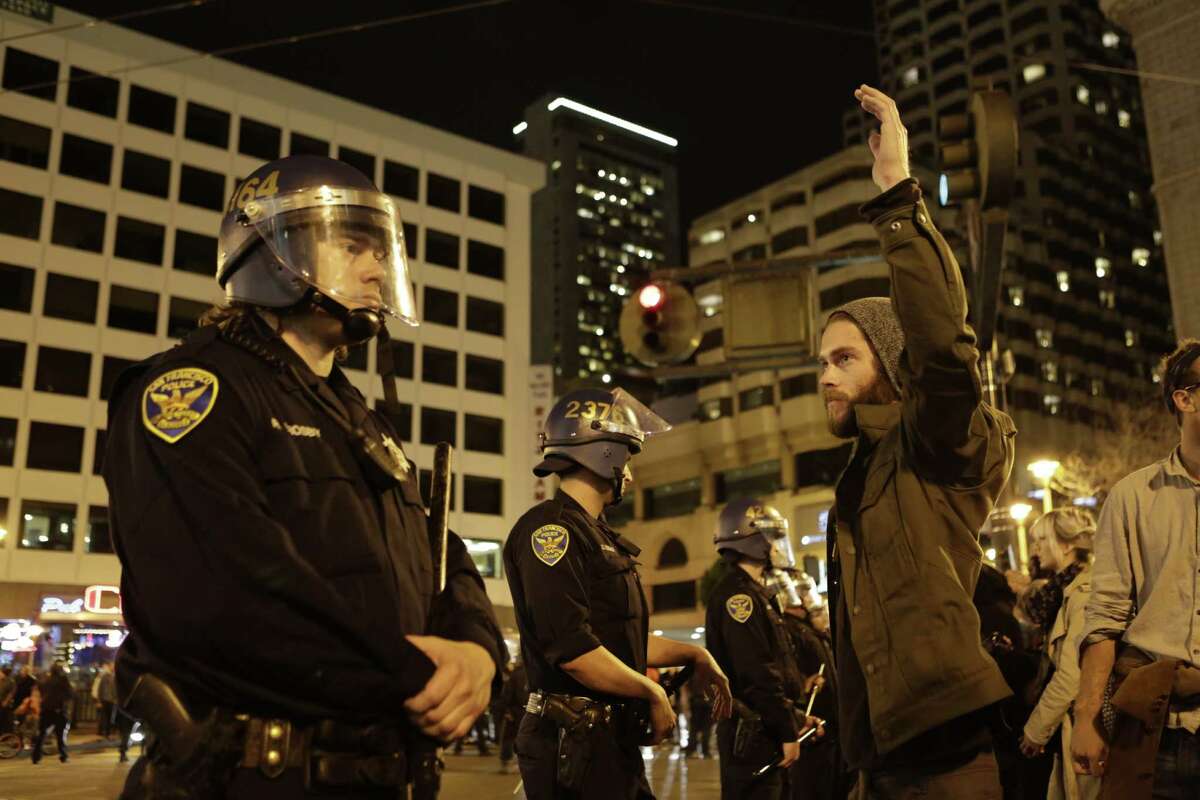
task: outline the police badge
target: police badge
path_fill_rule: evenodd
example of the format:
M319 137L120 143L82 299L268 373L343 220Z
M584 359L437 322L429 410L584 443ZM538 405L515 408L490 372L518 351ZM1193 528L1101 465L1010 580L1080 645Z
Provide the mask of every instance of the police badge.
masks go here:
M164 373L148 385L143 393L142 416L144 427L154 435L173 445L202 422L212 410L219 390L218 378L212 373L200 368L181 368Z
M549 566L554 566L565 554L569 545L569 533L564 527L556 525L546 525L539 528L532 534L531 541L533 552L538 559Z
M728 598L725 605L730 616L738 623L744 623L751 617L753 610L753 602L751 597L746 594L737 594Z

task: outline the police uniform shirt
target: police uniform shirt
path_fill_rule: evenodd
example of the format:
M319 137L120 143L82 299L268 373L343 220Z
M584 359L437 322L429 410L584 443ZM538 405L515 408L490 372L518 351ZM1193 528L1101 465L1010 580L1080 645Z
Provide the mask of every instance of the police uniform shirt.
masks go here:
M799 673L790 652L790 642L781 620L763 586L739 566L731 566L715 588L708 602L706 613L706 633L708 649L728 677L734 697L760 715L770 737L780 743L797 740L799 732L793 710L792 699L801 696L803 688Z
M636 672L645 674L647 663L648 614L635 558L640 550L590 514L568 494L559 489L554 498L537 505L519 519L504 546L504 564L512 596L530 688L552 693L597 696L595 691L583 686L561 669L561 665L602 646Z
M374 489L347 433L316 405L285 367L290 364L310 390L402 460L399 438L386 419L369 411L360 395L336 366L327 380L314 375L294 351L278 337L255 337L259 353L235 343L212 326L195 331L179 346L126 370L112 393L104 476L109 489L113 539L121 563L124 612L130 631L118 658L118 683L124 698L139 674L151 671L170 681L192 704L235 706L236 710L295 718L403 718L403 701L422 689L433 671L433 665L404 635L427 633L480 643L500 665L503 644L483 584L460 538L451 534L447 548L448 586L434 608L431 548L417 482L410 467L398 487Z

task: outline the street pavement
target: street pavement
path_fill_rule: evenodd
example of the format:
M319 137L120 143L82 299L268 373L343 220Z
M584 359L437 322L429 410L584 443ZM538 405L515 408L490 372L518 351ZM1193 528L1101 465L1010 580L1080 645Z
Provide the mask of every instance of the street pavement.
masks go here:
M56 757L47 757L37 766L30 764L27 753L12 760L0 761L0 800L114 800L118 795L128 770L128 764L120 764L115 749L73 752L67 764L60 763ZM644 749L652 789L659 800L717 800L720 794L717 761L684 758L675 746L663 746L652 751ZM517 791L519 774L499 774L499 761L494 754L486 758L475 755L447 756L447 765L441 797L445 800L524 800L524 793Z

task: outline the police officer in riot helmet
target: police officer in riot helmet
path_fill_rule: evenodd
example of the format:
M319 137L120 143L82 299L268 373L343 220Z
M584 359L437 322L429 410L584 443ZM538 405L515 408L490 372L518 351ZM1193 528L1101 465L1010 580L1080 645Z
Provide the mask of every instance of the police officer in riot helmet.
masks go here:
M793 657L789 639L775 600L776 589L767 585L774 572L795 565L786 520L778 510L751 497L730 502L720 513L714 539L715 548L729 566L707 602L706 631L709 649L730 679L735 700L735 716L718 724L722 796L728 800L752 799L780 800L785 785L784 773L801 755L800 737L816 726L815 736L825 735L818 719L807 717L799 703L804 694L804 680ZM780 769L763 769L770 764Z
M511 589L531 695L515 744L526 796L531 800L558 798L651 798L638 745L663 741L675 725L675 713L663 688L646 676L647 667L694 665L698 682L712 695L717 714L729 714L730 697L727 679L706 650L648 634L648 613L637 569L639 548L605 524L604 508L620 502L633 478L629 464L648 438L670 429L665 421L623 390L593 389L568 393L553 406L540 437L542 460L533 471L539 476L558 475L561 483L555 496L529 510L515 525L504 547L505 572Z
M441 538L431 539L416 478L389 418L372 410L334 361L346 347L386 335L385 319L417 325L400 217L394 203L357 170L328 158L295 156L264 164L238 186L221 225L217 277L226 297L181 344L125 370L111 393L105 467L114 544L122 565L122 601L130 632L116 660L120 705L147 721L157 737L128 778L124 798L289 798L316 795L344 798L396 798L437 748L432 740L450 741L464 734L487 704L504 646L481 580L460 538L448 536L446 590L435 587L432 558ZM394 380L385 375L385 395L395 397ZM388 347L378 348L386 368Z
M837 714L837 678L830 637L827 607L812 576L795 568L774 570L769 585L775 587L777 603L784 613L783 621L799 671L805 677L804 694L813 715L825 721L826 735L810 747L806 746L789 771L792 800L834 800L845 797L850 784L837 744L836 722Z

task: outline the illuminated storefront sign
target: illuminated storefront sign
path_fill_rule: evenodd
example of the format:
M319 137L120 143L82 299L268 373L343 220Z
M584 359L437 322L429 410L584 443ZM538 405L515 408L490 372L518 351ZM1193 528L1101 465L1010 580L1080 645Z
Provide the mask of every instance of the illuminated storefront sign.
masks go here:
M43 632L43 627L22 620L11 622L0 627L0 651L17 653L34 651L35 647L35 638Z
M83 618L100 617L107 618L120 617L122 613L121 600L118 586L94 585L86 588L83 597L65 598L58 596L43 596L39 613L43 620L51 617L60 621L65 621L69 618Z

